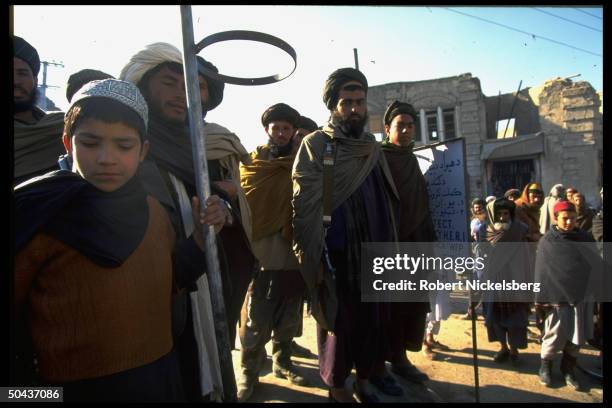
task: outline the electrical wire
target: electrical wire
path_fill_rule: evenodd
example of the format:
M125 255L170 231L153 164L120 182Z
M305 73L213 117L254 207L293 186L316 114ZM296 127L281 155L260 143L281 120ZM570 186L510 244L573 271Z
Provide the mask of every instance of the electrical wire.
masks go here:
M593 31L602 32L602 30L577 22L549 12L541 9L539 8L533 7L533 9L540 12L554 17L571 23L575 24L579 26L593 30Z
M575 50L584 52L599 57L603 57L603 55L596 53L580 48L573 46L569 44L552 39L531 33L518 29L477 16L455 10L447 7L442 7L449 11L480 20L485 22L503 27L507 29L531 36L533 39L539 38L553 43L571 48Z
M573 8L576 10L590 16L598 19L603 20L603 18L599 16L589 13L583 10L578 8Z

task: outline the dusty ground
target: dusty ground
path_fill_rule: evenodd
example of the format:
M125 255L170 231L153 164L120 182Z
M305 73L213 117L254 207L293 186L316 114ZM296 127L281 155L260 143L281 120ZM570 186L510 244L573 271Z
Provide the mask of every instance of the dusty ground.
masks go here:
M584 389L581 393L565 385L560 373L558 360L553 367L553 388L547 388L539 383L537 374L540 362L538 344L530 340L527 350L521 350L519 367L513 367L510 362L500 364L493 362L493 356L498 349L498 343L488 343L483 318L477 321L478 364L480 402L520 402L524 403L567 402L586 402L603 403L603 386L577 369L576 374ZM408 353L409 359L431 378L424 386L418 386L395 377L405 391L404 397L390 397L377 392L381 400L389 402L475 402L474 373L471 333L471 322L460 318L465 311L468 302L459 294L452 299L454 313L442 325L438 340L452 349L447 352L440 352L438 360L430 361L420 353ZM268 358L250 402L327 402L327 388L322 382L318 373L318 359L293 358L294 362L313 385L309 387L293 386L285 380L276 378L271 371L271 342L267 347ZM304 335L297 339L298 343L317 353L315 321L310 317L304 316ZM586 345L582 350L578 362L584 367L597 370L599 364L598 351ZM235 372L239 374L239 349L232 352ZM351 387L354 378L354 373L347 381L347 387ZM535 326L531 325L530 329L536 332ZM240 349L239 340L235 348Z

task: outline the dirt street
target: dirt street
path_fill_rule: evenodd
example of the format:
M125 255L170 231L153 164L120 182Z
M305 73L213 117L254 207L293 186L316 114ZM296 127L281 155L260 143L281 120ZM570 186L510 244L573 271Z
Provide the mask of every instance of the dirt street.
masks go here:
M493 355L498 351L498 343L489 343L482 317L477 321L477 334L480 402L512 402L529 403L576 402L603 403L603 385L577 369L576 374L584 389L580 392L566 386L560 374L558 360L553 367L553 388L547 388L539 383L537 374L540 362L539 352L540 346L530 338L527 350L520 350L520 362L516 368L509 362L499 364L493 361ZM392 397L376 392L381 400L387 402L475 402L473 354L472 350L471 321L460 319L466 309L467 299L460 294L452 297L453 313L448 320L443 322L437 340L450 347L451 351L439 352L438 360L431 361L419 352L407 354L410 361L431 378L424 386L419 386L395 377L405 391L404 397ZM317 359L292 358L294 362L313 386L309 387L292 386L284 379L276 378L272 372L271 343L266 346L268 358L250 402L327 402L327 388L320 379ZM310 317L304 316L303 336L295 340L316 354L316 322ZM599 370L598 351L589 346L584 346L578 360L581 366L594 370ZM232 355L235 373L239 373L240 344L238 339ZM347 381L347 387L351 387L354 380L354 373ZM530 328L534 333L538 331L531 321Z

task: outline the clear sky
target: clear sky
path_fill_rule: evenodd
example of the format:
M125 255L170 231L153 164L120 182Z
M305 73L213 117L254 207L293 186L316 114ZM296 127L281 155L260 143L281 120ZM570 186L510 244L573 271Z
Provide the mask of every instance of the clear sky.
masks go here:
M337 68L354 66L353 47L358 49L359 65L371 85L447 77L469 72L479 78L484 95L515 92L521 79L524 87L539 86L547 79L581 74L576 80L588 80L597 91L603 89L603 7L458 7L290 6L192 6L196 42L210 34L230 30L254 30L277 36L289 43L298 52L297 70L288 78L272 85L256 86L226 85L223 103L207 115L207 120L223 125L236 133L249 151L268 140L260 123L261 113L272 104L284 101L322 125L330 116L321 99L322 87L327 76ZM49 88L47 94L59 108L66 109L65 86L69 75L83 68L95 68L117 76L132 55L153 42L168 42L182 49L179 6L18 6L14 7L14 33L25 38L38 50L41 60L62 62L64 67L48 67L47 84L59 88ZM283 51L266 45L243 41L233 41L211 45L199 54L214 63L225 75L255 77L289 73L292 61Z

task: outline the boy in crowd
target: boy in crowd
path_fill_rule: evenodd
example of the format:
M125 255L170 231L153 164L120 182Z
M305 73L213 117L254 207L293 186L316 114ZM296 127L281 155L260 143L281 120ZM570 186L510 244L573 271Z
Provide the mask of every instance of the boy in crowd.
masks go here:
M166 213L158 201L146 194L136 173L149 148L149 143L145 140L148 118L148 107L138 89L130 83L112 79L87 83L72 99L72 104L65 117L63 143L69 155L72 171L58 170L27 181L15 188L16 231L15 284L15 319L27 319L38 360L41 383L64 387L64 400L110 401L118 399L137 402L182 401L183 393L171 332L171 296L182 288L198 279L204 271L202 224L214 225L217 232L226 220L217 196L209 197L205 211L200 209L197 197L192 197L195 232L190 239L175 246L175 233Z
M581 345L585 344L593 336L593 303L584 300L589 292L589 274L593 273L590 264L590 257L581 250L581 243L594 242L593 238L587 233L576 228L576 210L574 205L568 201L559 201L554 208L555 222L539 242L535 266L536 270L536 282L541 282L541 291L536 294L536 302L545 312L541 352L541 366L539 372L540 383L548 387L552 387L552 364L558 353L562 352L560 369L567 385L579 390L580 386L575 375L574 370Z

